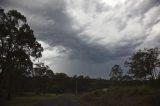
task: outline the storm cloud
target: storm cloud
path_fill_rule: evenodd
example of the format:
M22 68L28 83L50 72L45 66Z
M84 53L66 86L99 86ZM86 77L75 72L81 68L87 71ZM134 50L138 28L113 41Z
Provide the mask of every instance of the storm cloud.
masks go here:
M88 75L92 77L106 77L109 72L112 65L117 64L123 65L124 60L126 60L132 53L138 49L146 47L148 48L153 47L160 47L160 0L119 0L115 1L111 0L0 0L0 6L6 10L15 9L19 11L27 17L29 25L31 26L34 31L35 35L39 41L43 46L45 50L42 57L41 61L43 61L51 67L53 71L60 72L64 72L70 75L79 74Z

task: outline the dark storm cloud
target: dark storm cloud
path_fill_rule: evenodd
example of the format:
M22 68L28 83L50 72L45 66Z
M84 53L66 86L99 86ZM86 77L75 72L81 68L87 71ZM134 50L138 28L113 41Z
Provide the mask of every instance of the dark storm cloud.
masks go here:
M5 0L0 0L0 4L3 5L5 2Z
M64 11L65 10L65 6L64 5L59 8L53 10L49 9L45 10L45 15L50 18L48 19L53 19L55 22L56 23L52 26L48 26L47 28L43 28L43 26L34 26L34 24L32 25L35 30L36 28L36 33L37 31L39 35L38 38L39 39L43 41L47 42L51 45L49 46L58 46L60 45L64 47L71 52L69 53L70 59L76 59L74 58L81 59L93 62L103 62L108 61L111 59L112 59L116 58L120 56L124 56L127 54L129 54L131 49L125 49L128 47L123 47L123 49L117 48L118 54L114 54L110 53L110 51L106 49L106 47L100 45L96 45L90 44L85 41L84 41L79 37L76 35L80 33L82 29L77 31L76 29L76 31L72 29L72 23L69 18ZM36 11L36 15L38 12L38 14L42 12L43 11L38 11L38 8ZM40 22L42 21L40 20L39 20ZM42 30L39 30L40 29Z
M76 58L93 61L94 62L103 62L108 61L111 59L116 58L122 56L127 56L131 53L133 48L135 48L135 44L130 43L130 45L121 46L117 46L115 49L115 53L110 52L110 50L106 49L107 47L100 45L98 45L90 44L83 40L79 37L77 35L82 31L80 30L73 30L72 28L72 24L71 20L65 12L65 5L62 0L60 0L59 6L55 7L56 8L49 6L50 7L43 6L45 7L32 7L28 6L22 2L15 0L2 0L1 2L2 6L9 7L9 6L27 11L28 14L32 16L32 15L36 15L44 17L46 16L47 17L46 21L50 19L56 22L52 25L46 27L38 25L35 25L33 21L33 23L31 23L33 28L38 34L38 39L47 42L53 46L61 45L62 46L66 48L70 51L70 58ZM144 1L140 3L138 7L137 7L132 11L134 16L137 13L143 14L148 11L148 10L154 6L159 5L159 0L147 0L147 2ZM120 22L118 23L122 23L118 25L121 25L119 30L122 30L125 25L122 24L125 24L119 20L121 19L118 19L114 18L114 20ZM103 9L102 10L103 5L97 4L97 7L98 11L102 11ZM55 0L54 2L56 3L59 1ZM39 20L39 23L41 23L41 20ZM33 3L35 3L34 0ZM130 41L133 42L135 41Z
M117 46L114 54L109 51L106 46L90 44L83 40L79 37L77 35L84 29L78 30L73 30L72 27L72 23L70 18L65 12L66 6L65 8L65 3L61 0L59 2L56 0L52 2L56 2L52 4L58 3L57 7L48 6L40 7L30 7L31 4L26 5L26 4L20 1L16 0L1 0L1 3L2 7L10 7L21 9L27 11L27 14L33 16L31 15L36 15L40 17L46 17L46 21L50 19L54 21L54 25L49 25L46 27L34 24L34 21L31 25L35 31L39 35L38 38L39 39L43 41L47 42L53 46L59 45L63 46L69 50L71 51L70 56L72 58L79 58L93 61L98 62L104 62L116 57L129 55L132 50L137 45L130 43L130 45L121 46ZM137 7L133 8L133 11L131 7L131 9L130 14L131 12L134 17L137 14L143 14L145 13L155 6L159 5L160 1L158 0L143 0L143 1L139 3ZM119 31L123 30L126 25L119 19L114 18L114 20L121 24L119 24ZM97 4L97 10L102 12L103 8L102 10L103 5ZM133 5L134 1L131 2L127 1L132 5ZM39 20L39 23L41 23L41 20ZM35 3L34 1L31 3ZM130 41L133 42L135 41Z
M48 33L47 36L47 40L51 47L52 46L58 46L60 45L66 48L70 52L69 57L70 55L70 59L74 59L76 58L81 60L85 60L93 62L101 62L110 61L108 60L116 58L120 56L125 56L130 53L132 49L130 45L130 49L125 49L129 46L116 48L116 52L118 52L118 54L113 54L103 46L98 45L88 44L88 43L84 41L80 38L76 36L77 32L73 33L74 32L63 32L63 30L58 31L57 29L56 32L55 30L53 35L53 33L51 34ZM42 40L46 39L46 36L40 36L38 37Z
M70 53L69 55L70 59L78 59L93 62L104 62L109 61L112 59L119 58L117 57L124 56L128 56L132 51L132 49L137 45L132 45L132 44L121 47L117 47L114 54L109 51L105 46L90 44L83 40L79 37L76 35L80 33L82 29L80 30L73 30L72 27L72 22L71 22L69 17L61 10L63 9L57 9L59 10L52 11L48 11L48 12L49 17L53 19L55 22L54 26L49 26L53 29L52 30L49 34L48 32L43 34L40 33L39 39L47 41L50 45L51 46L58 46L60 45L64 47L68 50L70 51ZM53 14L49 14L49 13L51 13Z
M38 39L39 40L48 44L47 50L52 52L52 48L61 46L65 48L65 49L59 51L60 54L66 53L70 57L63 61L79 60L78 67L82 66L84 61L89 64L92 68L89 67L85 70L91 70L95 71L99 69L105 71L105 63L109 63L110 66L115 63L109 62L117 59L120 64L124 61L119 59L127 57L133 53L135 49L151 45L155 46L159 45L159 41L160 37L158 35L159 33L157 29L160 19L157 18L159 13L156 7L160 6L160 0L126 0L124 5L119 4L118 6L113 7L101 2L102 0L93 1L91 0L78 0L76 1L72 0L67 4L66 0L0 0L0 7L7 9L15 9L19 11L26 16L30 25L34 31ZM54 63L54 59L46 56L46 60ZM99 68L95 68L92 64L99 66ZM152 43L156 41L156 44Z
M60 8L54 9L46 8L45 6L45 12L40 9L41 10L37 9L32 10L32 8L27 8L27 6L23 7L23 8L18 5L19 6L16 6L16 2L13 2L13 5L8 1L4 2L6 3L5 6L12 5L13 7L19 7L23 10L28 10L30 14L36 14L36 15L40 14L44 12L43 16L44 15L47 15L48 18L54 20L55 24L51 26L47 26L46 28L43 28L43 26L34 25L34 23L31 23L33 28L38 34L38 39L49 43L51 47L52 46L58 46L60 45L64 47L71 52L69 53L70 59L79 58L77 59L82 59L93 62L104 62L114 58L114 56L109 53L109 51L105 49L105 47L99 45L95 45L89 44L81 39L81 38L76 35L80 33L80 31L74 31L72 28L72 23L70 22L70 18L65 14L64 9L65 11L65 7L63 4ZM41 20L38 21L41 23ZM120 52L118 53L123 54L122 52L120 53ZM7 4L8 2L8 5Z

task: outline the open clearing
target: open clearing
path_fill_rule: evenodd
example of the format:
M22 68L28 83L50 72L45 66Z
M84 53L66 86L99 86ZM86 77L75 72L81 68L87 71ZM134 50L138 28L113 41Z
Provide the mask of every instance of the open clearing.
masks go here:
M49 94L51 95L40 96L36 96L20 97L16 97L14 98L10 101L8 101L3 104L0 105L3 106L3 105L6 106L86 106L85 103L84 103L77 97L73 95L63 95L57 96L53 94Z

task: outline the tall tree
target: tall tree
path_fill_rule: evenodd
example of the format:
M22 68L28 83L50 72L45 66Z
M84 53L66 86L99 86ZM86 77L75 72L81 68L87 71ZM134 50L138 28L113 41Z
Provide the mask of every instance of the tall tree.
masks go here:
M108 75L112 78L109 79L114 80L120 80L122 77L123 71L119 65L114 65L111 70L110 74Z
M11 95L12 82L16 71L20 71L26 74L29 73L29 72L33 66L30 57L37 58L41 57L42 56L41 51L42 53L43 49L39 43L37 42L35 37L34 36L33 31L29 26L27 23L26 17L17 11L15 10L11 10L6 13L3 9L0 9L0 60L1 76L0 80L2 81L4 78L8 80L9 84L8 85L9 90L8 99L10 99Z
M148 78L149 77L153 79L157 78L156 77L156 73L155 72L156 68L160 66L160 61L159 57L160 51L158 48L152 48L150 49L145 49L141 50L141 49L139 50L135 53L129 58L129 61L126 61L125 64L128 68L129 66L129 73L133 75L133 77L137 79L141 79L143 80Z
M50 66L45 65L45 64L41 62L36 64L35 63L34 72L34 76L38 76L43 77L44 76L48 78L53 78L54 77L54 73L53 72L49 67Z
M160 49L156 48L152 48L150 49L146 49L146 53L147 51L146 56L146 63L145 63L147 71L150 75L152 79L156 79L157 78L156 69L157 68L159 68L160 66L160 56L159 58L160 54Z
M33 74L34 72L33 76L36 82L35 85L36 83L36 89L37 87L36 93L39 94L40 92L44 92L42 93L45 94L48 88L51 84L50 83L52 80L54 76L54 75L53 71L49 69L49 66L45 65L45 64L40 62L40 63L35 64L34 70Z

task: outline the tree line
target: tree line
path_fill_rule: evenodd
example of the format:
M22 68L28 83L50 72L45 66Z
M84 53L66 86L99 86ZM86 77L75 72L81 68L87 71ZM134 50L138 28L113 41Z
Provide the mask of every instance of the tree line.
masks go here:
M114 65L111 70L110 75L110 79L113 80L145 80L156 79L160 78L160 73L158 74L160 66L160 49L158 48L152 48L148 49L147 48L143 49L140 49L132 55L129 59L130 60L125 61L124 66L128 68L128 70L127 74L123 76L123 71L121 67L122 66L116 65Z

